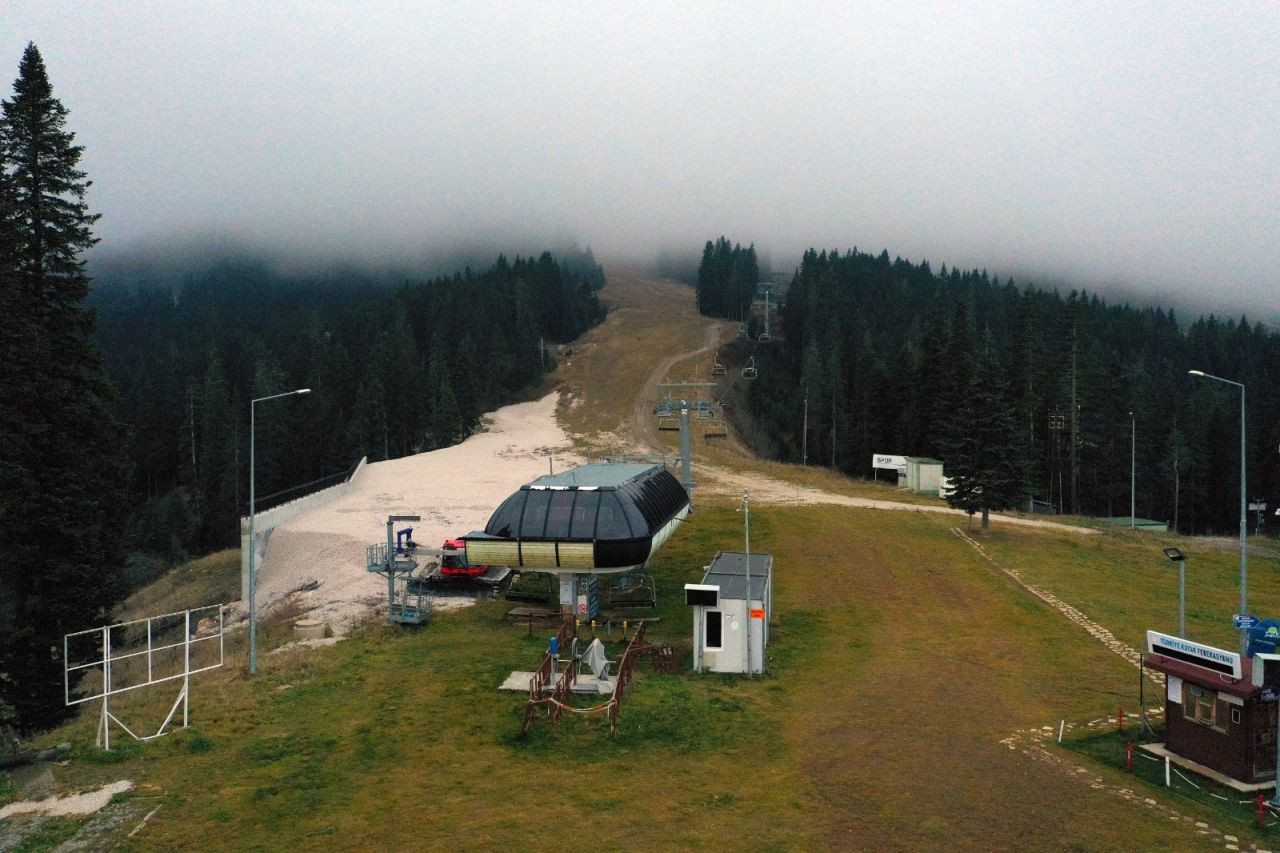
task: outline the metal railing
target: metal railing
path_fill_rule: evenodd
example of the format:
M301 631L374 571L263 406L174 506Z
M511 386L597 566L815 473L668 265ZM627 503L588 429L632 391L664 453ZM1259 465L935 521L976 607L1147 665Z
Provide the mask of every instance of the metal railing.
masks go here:
M304 484L292 487L255 499L255 512L261 513L284 504L330 487L344 483L351 479L363 458L357 460L346 470L322 477Z

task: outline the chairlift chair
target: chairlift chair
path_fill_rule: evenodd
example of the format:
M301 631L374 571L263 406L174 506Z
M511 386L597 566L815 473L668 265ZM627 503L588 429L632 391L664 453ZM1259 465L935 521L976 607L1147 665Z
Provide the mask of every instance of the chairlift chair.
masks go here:
M754 356L750 357L748 366L744 367L742 371L742 378L748 380L753 380L757 378L758 373L757 369L754 365Z
M726 438L728 434L727 425L725 421L719 418L713 418L708 424L703 436L705 440L709 440L717 438Z
M659 431L669 431L678 432L680 428L678 419L674 417L664 417L659 419L658 428Z
M725 365L718 360L718 351L713 359L713 363L710 370L710 376L721 376L726 375L727 370Z

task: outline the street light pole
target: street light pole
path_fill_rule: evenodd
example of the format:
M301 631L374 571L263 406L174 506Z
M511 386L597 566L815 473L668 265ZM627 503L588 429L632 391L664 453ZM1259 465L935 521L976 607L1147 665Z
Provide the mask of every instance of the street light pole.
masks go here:
M249 635L249 675L256 675L256 568L255 517L256 513L255 498L256 479L255 474L255 451L256 403L287 396L309 394L311 389L305 388L251 400L250 484L249 495L250 506L249 525L248 585Z
M740 510L744 515L745 568L744 572L746 585L744 618L745 664L744 673L748 676L752 675L751 664L751 583L750 560L751 559L749 521L749 494L744 490Z
M1164 553L1170 560L1178 563L1179 567L1179 637L1186 639L1185 614L1185 577L1186 557L1178 548L1165 548Z
M1239 523L1240 555L1239 559L1240 569L1240 608L1239 615L1247 615L1247 516L1246 487L1246 391L1245 384L1196 370L1189 370L1189 374L1215 380L1238 387L1240 391L1240 519ZM1241 628L1241 656L1246 656L1248 647L1248 628Z
M1130 411L1131 423L1131 505L1130 526L1131 530L1136 528L1135 510L1136 502L1136 422L1133 411Z
M804 411L802 435L802 467L807 467L807 419L808 402L807 383L806 381L804 393Z

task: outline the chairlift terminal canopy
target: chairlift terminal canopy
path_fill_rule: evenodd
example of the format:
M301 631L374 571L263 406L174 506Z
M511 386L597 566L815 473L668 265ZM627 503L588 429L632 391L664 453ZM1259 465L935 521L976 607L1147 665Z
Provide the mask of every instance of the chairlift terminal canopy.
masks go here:
M641 565L662 545L689 510L688 496L675 477L662 466L638 464L589 464L560 474L544 476L520 488L499 506L484 529L464 536L467 561L473 564L501 565L547 572L623 572Z

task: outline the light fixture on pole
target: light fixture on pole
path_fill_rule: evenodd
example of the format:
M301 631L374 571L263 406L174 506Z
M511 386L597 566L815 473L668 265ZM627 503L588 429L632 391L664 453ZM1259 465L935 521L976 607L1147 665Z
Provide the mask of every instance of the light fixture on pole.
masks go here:
M250 487L248 578L249 660L249 675L256 675L256 564L255 519L256 512L255 499L255 451L256 403L288 396L310 394L311 388L303 388L251 400Z
M1162 551L1172 561L1178 563L1179 567L1179 637L1186 639L1185 612L1185 579L1186 557L1178 548L1167 548Z
M1246 393L1244 384L1217 376L1198 370L1189 370L1188 374L1218 381L1238 387L1240 391L1240 501L1239 542L1240 554L1239 560L1240 570L1240 604L1239 615L1243 616L1247 615L1247 555L1246 450ZM1241 628L1241 656L1247 655L1248 645L1248 628Z

